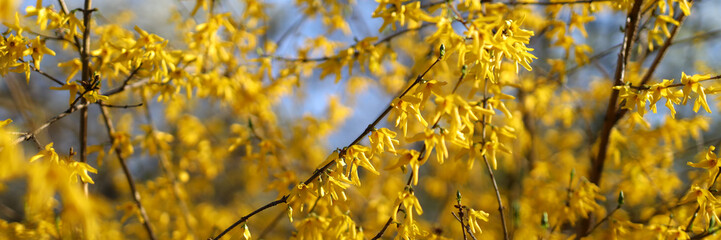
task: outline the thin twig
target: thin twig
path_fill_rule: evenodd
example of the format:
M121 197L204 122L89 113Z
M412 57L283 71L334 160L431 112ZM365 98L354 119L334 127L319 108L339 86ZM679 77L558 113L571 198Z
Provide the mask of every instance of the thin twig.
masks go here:
M492 181L494 189L498 204L498 209L500 214L502 227L503 227L504 237L505 240L510 239L508 231L506 224L506 221L504 211L504 207L500 194L496 180L491 166L486 156L484 155L483 154L483 158L487 168L487 170Z
M559 5L580 4L588 4L593 3L608 2L615 1L613 0L570 0L566 1L544 2L519 1L505 3L503 4L512 5Z
M581 238L586 236L591 235L592 231L599 227L597 226L601 226L601 224L607 220L608 220L608 218L621 208L620 206L615 208L609 213L607 215L600 220L602 221L599 221L589 230L588 231L584 236L576 238L577 239L581 239Z
M510 236L507 227L506 219L504 211L504 206L493 170L485 154L482 157L484 161L486 166L493 185L498 205L498 210L500 214L501 222L505 240L509 240ZM488 81L487 77L484 81L484 89L483 93L484 97L482 103L484 109L488 109L488 95L487 97L488 89ZM483 115L481 123L482 123L482 139L485 141L487 134L486 127L489 123L488 116Z
M35 64L31 65L28 63L27 63L28 65L31 69L32 70L46 77L57 84L62 86L64 83L51 75L41 70L36 66L34 65ZM19 62L25 63L27 62L22 59L18 59Z
M129 185L132 197L134 201L142 219L140 220L143 224L148 235L149 239L156 239L151 226L150 225L149 218L146 211L141 202L141 198L140 194L137 190L133 179L129 169L122 154L120 146L118 146L114 149L127 181ZM115 130L106 107L100 106L101 112L103 117L107 132L111 141L111 142L115 142Z
M603 223L611 217L616 211L620 209L621 206L619 205L615 208L609 213L601 220L594 225L590 230L581 236L578 236L574 239L580 239L584 237L588 236L597 228Z
M285 195L279 199L269 203L259 208L247 215L241 218L213 239L216 240L220 239L220 238L226 234L235 227L241 223L247 221L250 217L267 209L282 203L287 203L287 198L288 200L289 195Z
M104 107L115 108L125 108L123 109L131 108L140 107L144 105L145 104L141 103L130 105L114 105L102 103L99 104Z
M19 143L30 139L41 131L48 127L55 122L63 118L76 111L87 107L90 103L75 105L83 94L77 98L75 100L68 109L61 113L53 117L47 121L39 127L29 132L25 133L14 141L14 145ZM117 88L101 94L101 95L110 96L120 93L128 89L139 87L144 85L148 83L149 79L145 79L140 81Z
M565 1L545 2L521 1L512 0L508 2L496 2L503 4L511 6L516 5L537 5L539 6L558 5L586 4L594 3L609 2L614 0L569 0ZM421 8L428 8L448 2L445 0L442 1L432 2L421 5Z
M44 124L32 131L24 134L20 137L15 140L14 143L15 144L31 139L41 131L49 126L55 122L76 111L80 109L85 108L90 104L86 103L85 104L75 105L72 106L63 112L55 116L44 123Z
M376 240L382 237L382 236L387 229L393 221L393 215L391 215L380 231L370 240ZM406 188L411 186L412 179L414 178L414 171L410 171L409 177L406 184ZM402 211L400 207L402 206L402 203L399 203L398 207L395 214ZM425 146L424 146L418 158L421 158L422 156L425 152Z
M721 79L721 75L717 75L717 76L710 77L705 79L698 80L697 82L703 82L713 80ZM651 88L648 86L631 86L631 88L632 88L640 90L648 90ZM672 84L665 87L666 88L682 87L685 86L683 83L675 83L677 84Z
M451 212L451 213L458 221L461 225L461 229L463 234L463 239L466 240L467 240L467 237L465 228L465 224L464 224L462 219L463 213L460 207L459 210L459 215L461 216L456 215L456 213L455 212Z
M393 220L391 216L382 229L374 236L373 240L380 238L386 230ZM463 80L466 75L467 74L463 74L459 77L458 81L451 94L455 93L458 88L457 87L459 83ZM437 62L442 58L439 57L434 64L429 67L425 72L416 79L416 81L419 81L433 66ZM427 150L425 145L424 145L419 153L418 158L423 158L424 154L426 154L426 150ZM411 170L411 174L406 184L406 186L411 186L411 182L414 176L412 171ZM440 118L437 118L434 123L431 127L431 129L433 129L437 127L440 121ZM411 86L402 93L401 96L405 95L412 86ZM385 114L383 114L373 123L377 123L377 121ZM355 139L357 140L353 142L355 142L359 141L359 139ZM369 127L371 127L370 124ZM383 112L386 113L388 112Z
M368 134L372 131L375 127L390 111L393 107L390 103L387 108L370 124L367 127L357 138L346 147L347 148L357 144ZM417 76L410 86L403 91L397 98L401 98L407 94L413 87L420 83L423 77L439 62L441 58L439 57L425 70L423 74ZM309 184L317 178L318 176L335 163L334 159L319 169L315 170L313 175L304 182L305 185ZM346 153L343 150L341 156Z

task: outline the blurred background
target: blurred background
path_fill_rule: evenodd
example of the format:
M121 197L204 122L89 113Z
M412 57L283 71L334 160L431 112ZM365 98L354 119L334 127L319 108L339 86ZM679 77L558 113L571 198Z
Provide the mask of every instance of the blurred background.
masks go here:
M328 153L353 141L385 108L403 85L396 83L396 88L383 86L378 76L356 68L350 77L345 69L340 81L335 83L332 75L321 79L319 70L315 69L310 77L303 78L291 95L283 97L274 109L280 123L292 126L307 116L326 118L334 98L351 110L338 127L320 144ZM266 1L268 8L261 10L268 15L266 33L262 38L278 44L274 56L295 57L300 49L308 47L307 40L321 35L339 43L342 49L368 37L384 37L405 29L378 31L384 21L371 17L378 3L370 0L348 1L342 11L350 32L336 31L328 33L322 18L304 16L296 1ZM701 0L694 2L693 13L684 23L679 34L655 76L659 79L680 79L682 73L721 73L720 37L721 33L721 1ZM116 23L128 29L138 26L169 41L169 46L176 44L174 40L182 37L175 27L178 22L192 17L198 22L204 22L204 14L189 16L196 2L180 0L119 0L94 2L96 20L99 24ZM22 74L12 73L2 78L0 85L0 120L10 118L21 131L33 129L67 108L67 93L63 91L49 91L50 82L39 74L32 74L29 86ZM589 64L568 72L567 87L571 89L588 90L593 82L608 78L615 70L618 48L623 36L622 28L625 13L603 9L596 14L596 20L586 25L589 37L584 39L579 31L572 31L576 42L588 44L593 50ZM529 45L538 59L532 63L534 72L520 70L520 76L549 73L550 69L549 59L562 59L570 69L576 64L572 53L569 58L561 47L548 47L552 41L542 35L544 29L535 29L529 27L537 33ZM38 136L39 143L55 142L55 150L66 155L70 148L78 145L78 114L73 114L53 124ZM0 193L0 218L12 221L21 221L22 211L23 181L9 184L7 190ZM162 174L157 159L138 150L128 158L128 164L138 181L151 180ZM101 192L109 199L124 197L112 184L118 184L118 175L93 174L96 184L90 186L91 190ZM89 142L96 144L109 144L97 108L90 108ZM76 57L72 50L56 51L57 56L46 56L41 66L49 75L66 76L56 65ZM198 118L234 119L233 113L216 104L206 103L191 111ZM148 101L153 123L159 130L173 133L173 126L165 126L164 105L154 100ZM240 1L228 0L216 0L215 11L241 15L246 5ZM420 188L421 201L427 213L420 217L427 219L438 218L436 202ZM715 120L708 131L703 134L704 142L720 141L718 111L710 114L699 111ZM226 186L212 197L224 202L238 198L232 194L242 190L243 186ZM644 117L653 127L663 123L668 112L667 108L659 106L659 114L649 113ZM115 115L130 118L140 123L149 121L141 114L130 114L130 110L115 109ZM414 56L398 54L397 63L416 69L418 63ZM677 118L682 119L696 114L688 106L678 108ZM691 160L696 153L703 151L700 147L677 153ZM264 197L246 197L256 203L273 198L274 193L258 193ZM372 84L366 84L359 88L350 80L354 77L368 78ZM435 32L435 26L430 26L418 32L419 38ZM80 8L83 0L67 0L70 9ZM24 142L26 153L31 155L36 151L33 144ZM721 108L719 98L715 95L709 99L709 104ZM19 9L34 5L35 1L26 0L20 3ZM139 103L139 99L131 97L123 100L127 104ZM560 19L569 19L571 11L561 11ZM460 35L463 31L462 24L455 22L454 27ZM62 49L57 42L47 42L52 49ZM534 11L543 11L544 6L528 6ZM229 178L221 175L217 180L217 186ZM131 130L133 134L142 134L142 129L136 127ZM353 95L345 94L350 87L358 91ZM383 120L378 128L393 126ZM324 57L323 51L319 51L310 57ZM411 79L418 73L408 72L406 80ZM263 49L259 48L255 57L262 56ZM57 4L53 1L46 0L43 5ZM273 64L282 64L283 60L273 60ZM309 174L298 173L301 180ZM642 66L650 65L651 56ZM494 211L492 207L486 207L488 212ZM278 74L278 68L273 70L273 75ZM96 154L91 154L89 159L95 159ZM687 161L679 161L679 167ZM365 138L361 143L368 145ZM243 119L233 121L244 123ZM322 5L324 1L314 1ZM421 1L426 4L434 1Z

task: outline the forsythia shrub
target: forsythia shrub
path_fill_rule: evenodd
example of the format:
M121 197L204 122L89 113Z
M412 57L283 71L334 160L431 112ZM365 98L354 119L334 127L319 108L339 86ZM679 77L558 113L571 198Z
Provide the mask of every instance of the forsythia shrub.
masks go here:
M106 14L87 0L80 6L41 0L27 7L22 1L0 0L0 75L3 79L0 116L0 239L352 239L688 239L719 238L721 199L717 197L721 164L716 154L718 115L721 106L711 99L720 91L718 62L686 62L677 72L670 61L689 57L669 54L678 45L694 46L700 52L719 50L703 44L717 33L697 29L690 35L680 28L693 20L699 8L720 6L711 0L466 0L289 1L298 21L277 23L283 2L214 0L178 1L167 9L172 12L164 33L154 33L133 24L132 14ZM310 108L325 108L315 114L295 113ZM663 71L674 71L674 78L659 78ZM345 124L354 118L362 119L363 125ZM367 108L378 100L384 104L376 110ZM329 88L332 96L321 96ZM348 142L335 141L345 135Z

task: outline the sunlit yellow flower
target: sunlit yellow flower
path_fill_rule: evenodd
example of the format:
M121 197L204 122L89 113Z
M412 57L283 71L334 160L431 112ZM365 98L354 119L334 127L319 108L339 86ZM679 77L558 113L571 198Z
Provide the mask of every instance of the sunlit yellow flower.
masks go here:
M482 230L478 222L480 220L487 222L489 221L489 216L490 214L480 210L469 209L469 213L468 224L469 225L471 226L471 230L475 233L477 228L479 233L482 233Z
M387 148L389 152L396 154L396 150L394 145L400 144L398 140L394 139L397 134L394 132L386 128L382 128L372 131L369 137L370 143L371 143L374 154L379 154L383 152Z
M398 196L393 204L395 207L392 211L393 215L392 216L393 220L396 221L397 217L398 208L402 205L404 207L406 215L406 220L409 224L413 225L413 213L415 208L415 214L422 215L423 211L418 200L414 194L412 189L410 187L406 187L403 192L398 193Z
M97 173L97 170L88 164L86 163L75 161L71 159L70 159L66 161L71 170L71 179L76 180L75 176L80 176L80 177L83 182L88 183L94 184L94 182L90 176L88 175L88 171L93 173Z
M707 112L712 113L709 107L706 99L706 95L704 91L704 87L699 83L701 80L708 79L711 75L697 75L689 76L682 72L681 82L684 86L682 90L684 95L683 97L682 104L686 104L687 101L690 97L690 93L694 92L698 94L698 98L695 100L693 109L696 113L702 105Z
M66 84L60 87L50 87L51 90L65 90L69 91L69 98L68 103L69 105L73 103L77 96L78 91L79 92L84 92L85 90L83 86L77 82L75 81L66 81Z
M418 179L418 172L419 168L422 163L419 158L420 153L414 150L403 149L398 152L400 156L395 164L389 165L391 166L386 167L386 170L391 170L397 168L401 168L405 173L405 164L409 164L412 169L413 173L413 185L417 185Z
M712 172L716 171L719 166L721 166L720 162L718 160L717 156L714 152L715 148L715 146L709 146L709 148L707 152L704 160L703 160L698 163L687 162L687 165L698 168L704 168L708 170L709 170L709 174L712 174Z
M54 142L52 142L43 147L45 148L32 157L31 157L29 161L32 162L39 159L47 159L52 162L58 163L60 159L58 155L53 147Z
M52 50L47 47L44 40L41 40L39 36L29 42L30 46L27 50L26 48L24 55L30 55L32 56L35 67L40 67L41 62L43 58L43 55L48 54L54 56L55 56L56 53Z

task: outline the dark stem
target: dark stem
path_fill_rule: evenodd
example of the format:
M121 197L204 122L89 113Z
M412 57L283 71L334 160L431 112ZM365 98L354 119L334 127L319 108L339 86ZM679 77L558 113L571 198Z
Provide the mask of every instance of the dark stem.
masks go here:
M235 227L240 224L246 221L251 217L256 214L261 212L264 210L272 207L282 203L286 203L287 199L288 199L289 195L286 195L281 198L265 205L260 208L259 208L247 215L241 218L213 239L216 240L220 239L220 238L226 234Z
M390 216L388 220L384 225L382 229L372 238L372 240L376 240L382 237L382 236L387 229L393 221L393 216ZM407 187L411 186L412 179L414 178L414 172L410 170L410 174L406 184L406 188ZM419 159L421 157L425 151L425 147L424 147L419 155ZM398 210L393 214L396 214L401 211L400 206L402 206L402 202L401 204L400 202Z
M600 186L601 178L608 150L608 146L610 138L610 133L616 122L616 110L619 92L619 89L613 89L609 101L603 126L599 136L599 143L598 154L595 159L592 159L592 166L590 174L591 183ZM617 67L614 76L614 86L624 85L625 71L629 57L636 31L637 23L640 16L641 5L643 4L643 0L635 0L635 1L626 19L625 32L621 49L617 61ZM591 216L583 220L579 226L577 235L587 233L590 226Z
M151 226L150 227L149 218L146 211L141 202L141 197L138 191L137 191L135 183L128 167L123 156L121 150L119 146L114 149L127 181L129 185L132 197L141 216L141 220L148 235L149 239L153 240L156 239ZM106 107L100 106L101 111L105 124L107 132L112 143L116 141L114 136L115 130Z
M608 220L610 216L614 214L621 206L620 205L615 208L609 213L601 220L597 223L587 232L581 236L578 236L574 239L580 239L589 235L604 222Z
M451 212L452 215L458 220L461 225L462 235L463 233L463 239L466 240L467 240L466 229L466 228L465 224L464 224L462 219L463 215L461 208L458 208L458 214L457 216L455 212Z

